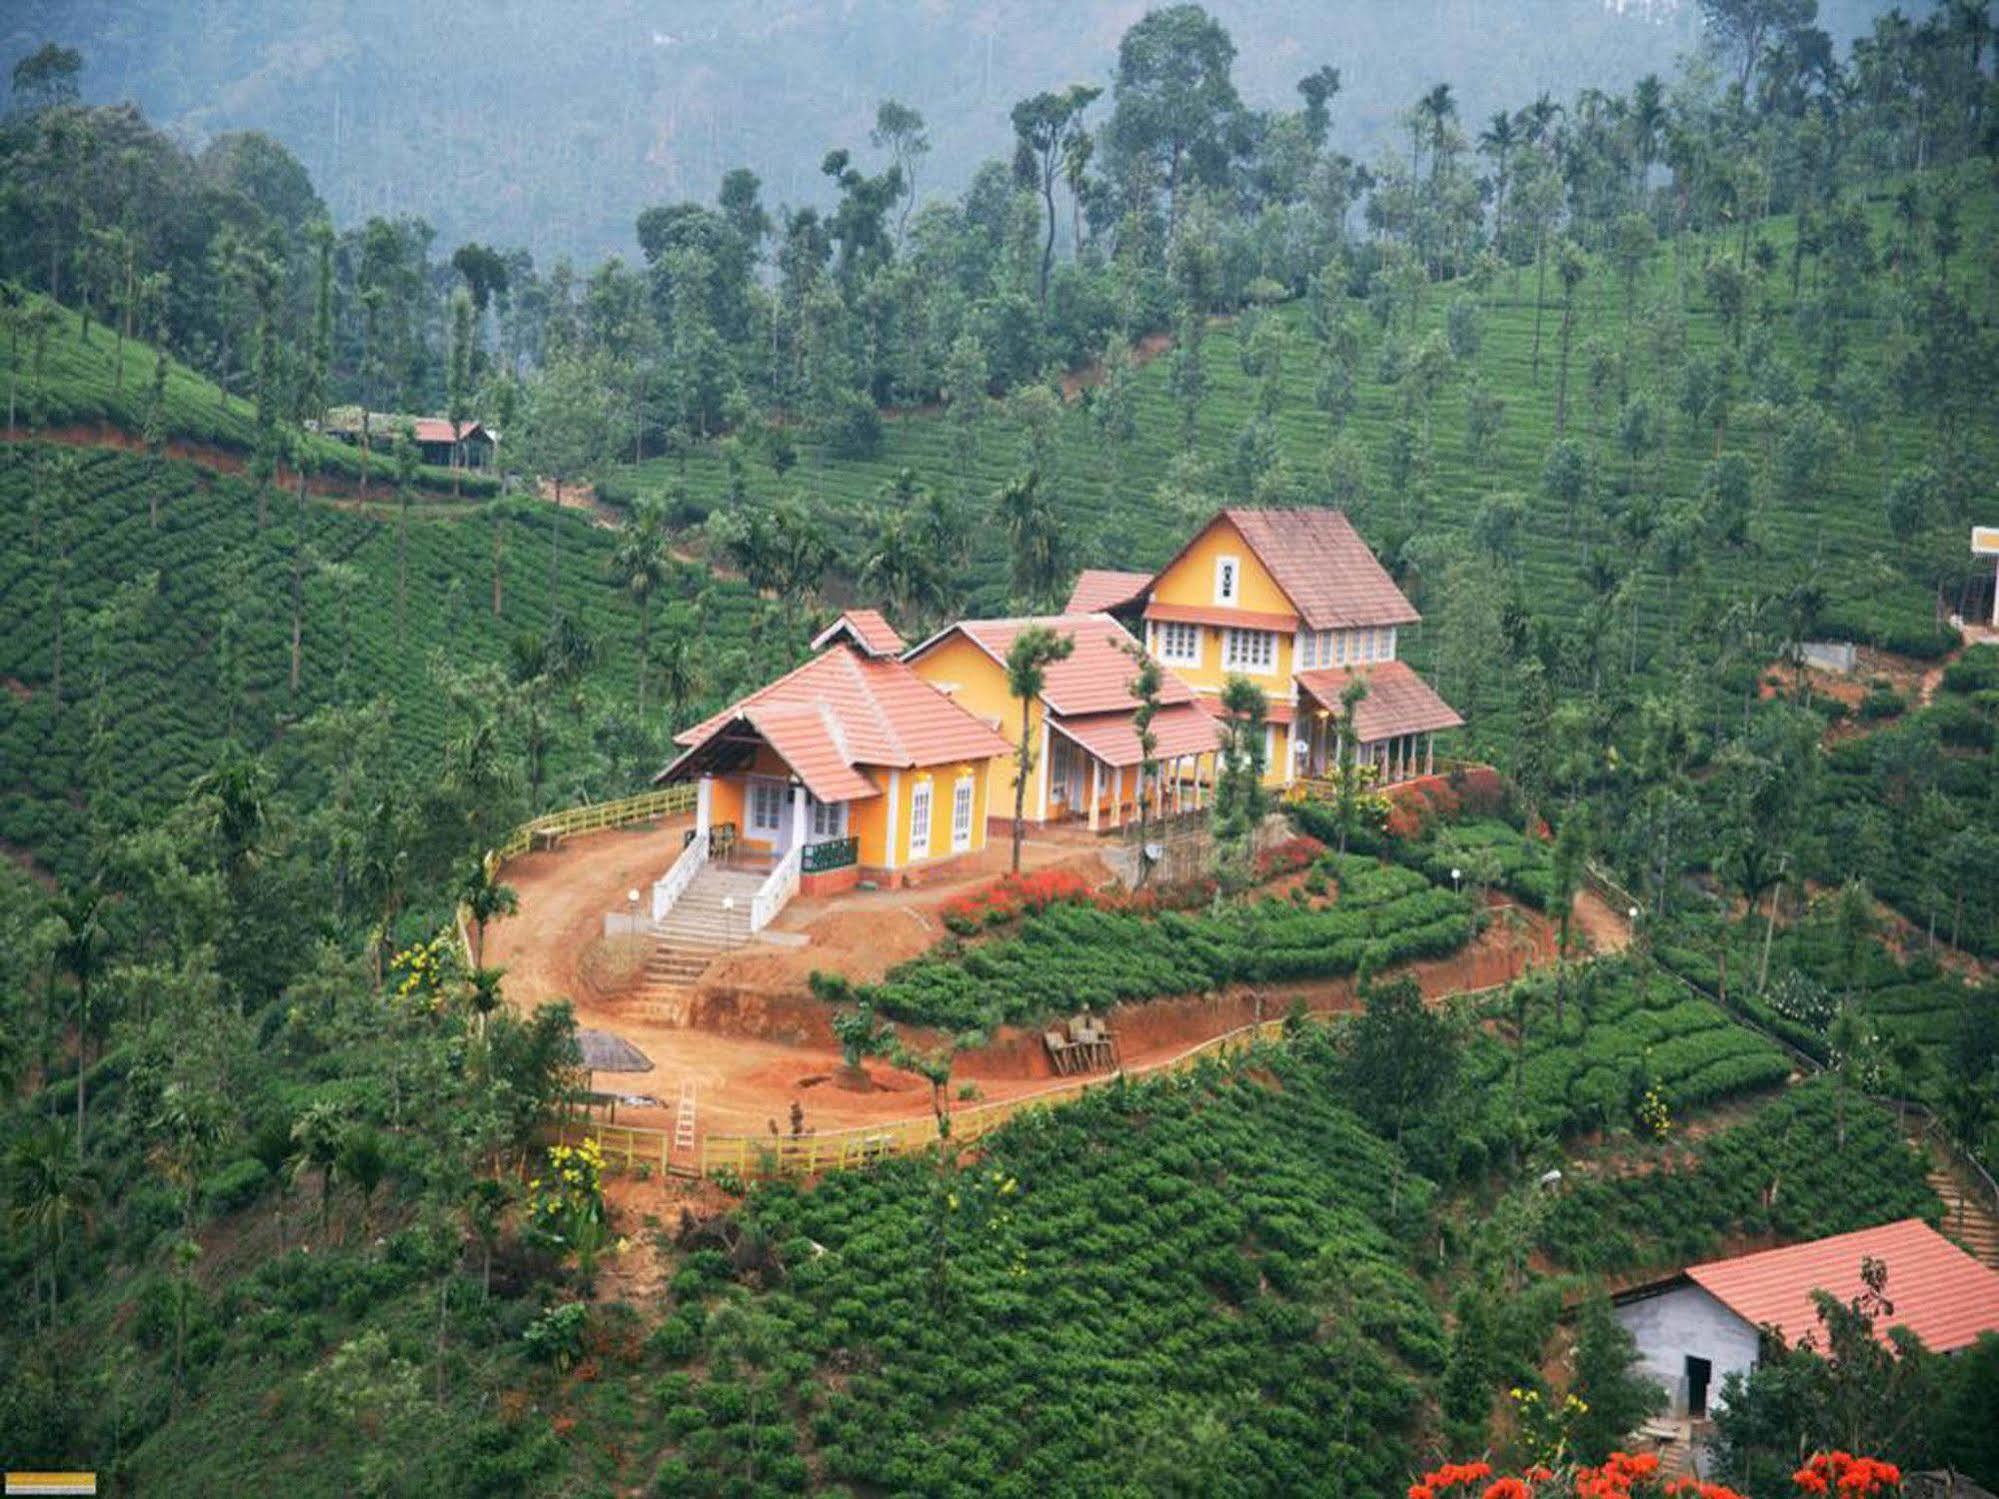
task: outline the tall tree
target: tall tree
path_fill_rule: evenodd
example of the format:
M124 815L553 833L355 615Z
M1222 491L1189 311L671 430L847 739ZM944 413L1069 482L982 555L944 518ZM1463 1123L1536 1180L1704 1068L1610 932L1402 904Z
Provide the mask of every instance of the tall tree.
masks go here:
M1032 736L1032 707L1044 690L1047 667L1070 656L1075 648L1075 636L1060 634L1046 625L1031 625L1019 631L1009 649L1006 663L1009 695L1020 703L1020 725L1015 758L1014 812L1011 835L1011 869L1018 873L1021 862L1027 782L1037 766L1037 755Z
M638 607L638 635L636 713L641 722L645 720L650 661L651 612L654 595L671 577L672 561L667 537L665 507L656 496L643 496L635 501L619 534L611 559L612 572Z
M1039 191L1044 203L1046 226L1038 279L1039 299L1046 308L1057 226L1054 188L1076 136L1083 131L1082 115L1101 94L1101 88L1074 83L1059 91L1044 91L1014 105L1011 116L1016 138L1016 176Z

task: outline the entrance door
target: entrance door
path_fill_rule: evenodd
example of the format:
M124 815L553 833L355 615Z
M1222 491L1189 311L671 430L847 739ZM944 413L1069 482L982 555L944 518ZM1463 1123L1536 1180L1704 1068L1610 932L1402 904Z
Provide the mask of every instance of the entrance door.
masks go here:
M1685 1360L1685 1373L1687 1389L1687 1410L1690 1417L1699 1419L1706 1418L1709 1388L1712 1376L1711 1360L1688 1355Z

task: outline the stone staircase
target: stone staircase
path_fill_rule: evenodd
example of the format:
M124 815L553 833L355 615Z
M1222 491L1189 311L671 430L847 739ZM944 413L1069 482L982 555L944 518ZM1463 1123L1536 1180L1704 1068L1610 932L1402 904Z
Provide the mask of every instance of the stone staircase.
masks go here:
M652 925L657 940L627 1012L636 1018L677 1025L685 1022L687 1001L700 976L718 955L749 942L749 905L768 873L765 869L707 866L700 870L662 921Z
M1981 1198L1972 1196L1963 1189L1954 1170L1938 1161L1933 1151L1929 1159L1928 1181L1946 1207L1946 1215L1940 1226L1943 1233L1988 1267L1999 1270L1999 1218Z

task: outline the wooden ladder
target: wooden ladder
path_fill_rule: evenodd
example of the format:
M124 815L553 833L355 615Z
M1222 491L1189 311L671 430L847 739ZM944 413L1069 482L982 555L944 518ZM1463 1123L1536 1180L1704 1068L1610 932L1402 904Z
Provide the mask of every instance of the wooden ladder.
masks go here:
M696 1136L696 1098L695 1085L691 1080L682 1083L676 1108L673 1141L674 1154L682 1157L690 1170L698 1174L700 1164L695 1158Z

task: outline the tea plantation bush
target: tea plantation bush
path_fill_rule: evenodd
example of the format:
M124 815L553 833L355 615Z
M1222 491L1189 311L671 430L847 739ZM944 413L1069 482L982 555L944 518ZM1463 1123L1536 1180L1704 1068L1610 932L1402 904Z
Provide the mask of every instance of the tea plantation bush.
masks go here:
M1665 1161L1641 1173L1590 1178L1572 1170L1543 1230L1543 1243L1565 1264L1579 1269L1610 1270L1639 1265L1678 1265L1712 1255L1726 1236L1774 1234L1788 1241L1823 1237L1909 1216L1939 1217L1941 1207L1927 1183L1922 1157L1903 1140L1890 1113L1850 1093L1842 1110L1834 1081L1821 1078L1800 1085L1758 1111L1749 1121L1699 1141L1688 1164Z
M880 1012L895 1019L956 1030L1029 1023L1086 1006L1102 1010L1120 1002L1212 991L1233 982L1274 983L1347 976L1365 964L1377 967L1454 952L1471 937L1471 919L1463 900L1413 871L1355 856L1329 856L1321 863L1341 886L1337 903L1319 910L1272 898L1202 914L1168 912L1156 915L1062 903L1027 918L1018 932L953 956L928 956L900 966L865 994Z
M1397 1233L1428 1211L1427 1184L1402 1176L1400 1221L1390 1209L1393 1151L1336 1101L1336 1060L1329 1038L1313 1034L1234 1067L1107 1090L1073 1106L1028 1115L991 1138L978 1167L956 1174L919 1159L826 1178L816 1189L773 1188L754 1199L755 1226L783 1246L790 1278L757 1302L791 1351L776 1377L798 1438L751 1423L751 1382L736 1372L667 1386L665 1420L683 1436L674 1471L690 1492L710 1492L756 1443L767 1472L801 1475L806 1454L827 1480L867 1491L1017 1495L1159 1490L1171 1481L1202 1493L1317 1492L1331 1463L1347 1471L1354 1493L1400 1492L1424 1380L1441 1370L1445 1343L1439 1319L1396 1248Z
M1472 879L1472 864L1482 855L1490 859L1497 885L1534 909L1546 909L1551 894L1550 851L1546 844L1497 819L1476 819L1437 827L1430 838L1408 847L1403 855L1439 885L1450 885L1452 868L1459 869L1463 878Z
M633 694L634 609L608 569L612 534L545 506L509 506L502 521L504 617L491 614L492 520L413 520L408 529L408 583L404 634L398 635L396 526L317 502L307 506L304 665L298 704L287 701L294 510L289 496L276 499L260 532L251 488L185 463L163 463L154 487L142 458L98 448L76 452L76 479L54 494L40 444L0 444L0 644L0 759L11 771L0 791L0 835L61 870L83 856L84 793L93 778L141 813L178 800L194 777L211 767L232 727L239 741L258 746L278 740L281 764L301 758L280 728L330 703L388 699L398 763L436 765L454 714L432 670L433 657L457 666L504 662L516 636L547 628L550 553L560 541L562 612L596 642L600 661L586 684L585 705L629 707ZM654 650L669 637L669 610L705 585L712 600L702 658L709 693L726 691L749 670L747 593L680 567L655 612ZM561 796L564 773L579 768L586 736L565 723L573 749L557 753L548 794ZM53 695L57 594L64 624L63 702ZM120 589L155 573L156 591L122 598ZM149 526L148 503L158 495L159 528ZM94 724L105 736L93 759Z
M1530 1134L1568 1135L1585 1130L1627 1126L1648 1088L1656 1090L1674 1114L1783 1082L1791 1066L1779 1048L1733 1021L1717 1004L1695 996L1671 978L1626 962L1604 960L1574 975L1558 1021L1554 979L1541 975L1518 984L1497 1009L1510 1030L1523 1000L1527 1040L1518 1054L1517 1119ZM1514 1038L1482 1032L1467 1049L1466 1074L1481 1105L1479 1121L1466 1134L1465 1149L1497 1152L1516 1118Z

